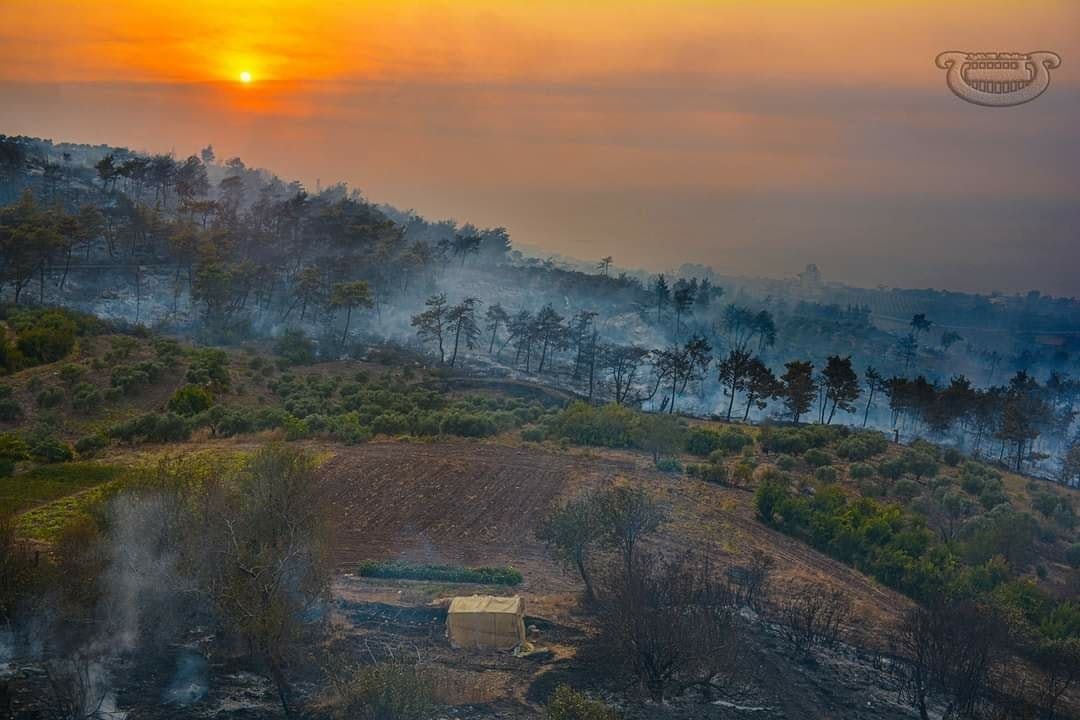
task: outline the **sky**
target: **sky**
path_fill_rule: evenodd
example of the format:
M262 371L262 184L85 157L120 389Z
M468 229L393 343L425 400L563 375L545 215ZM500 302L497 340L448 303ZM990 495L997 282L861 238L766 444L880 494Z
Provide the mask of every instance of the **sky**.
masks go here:
M188 155L211 143L220 158L235 156L310 187L344 180L368 197L425 215L508 228L515 242L582 259L613 256L617 266L662 270L697 261L728 275L789 276L816 262L826 279L861 285L1080 295L1080 3L1075 0L816 0L590 0L502 0L317 2L188 0L182 3L64 0L0 0L0 132ZM933 58L944 51L1054 51L1063 58L1046 93L1028 105L986 109L952 96Z

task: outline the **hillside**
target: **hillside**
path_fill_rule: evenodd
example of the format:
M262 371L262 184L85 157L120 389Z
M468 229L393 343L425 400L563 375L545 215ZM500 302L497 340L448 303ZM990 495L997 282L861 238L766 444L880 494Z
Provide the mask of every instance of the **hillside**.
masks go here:
M381 654L409 647L421 657L435 696L455 718L535 718L557 684L565 680L621 708L628 718L661 716L659 708L639 704L610 663L597 662L597 616L581 603L581 579L538 538L550 510L587 494L637 487L662 511L664 520L644 541L646 551L670 558L689 551L708 559L717 578L737 578L749 568L766 567L766 588L738 614L740 662L705 694L689 691L672 696L663 717L831 717L899 718L915 716L899 695L899 676L883 669L904 659L896 644L923 588L890 573L872 555L850 555L800 526L798 512L834 512L834 496L872 513L890 512L898 537L922 526L932 547L950 547L957 566L947 582L966 583L986 572L1000 573L994 603L1029 597L1067 609L1078 591L1076 497L1071 490L976 462L924 442L896 446L877 433L820 425L767 427L646 415L613 405L592 409L538 386L428 367L419 358L390 350L371 351L369 359L313 363L290 346L259 343L216 351L146 333L125 334L87 325L64 356L3 378L21 414L7 422L4 444L15 473L0 480L0 507L27 546L68 567L75 538L110 537L117 506L161 472L220 473L280 440L317 458L316 484L327 508L327 556L332 566L330 634L300 646L301 653ZM545 652L533 659L505 655L464 657L447 645L442 633L446 597L477 592L521 593ZM273 686L256 665L215 649L212 640L182 634L175 640L202 666L189 694L173 698L189 714L224 717L276 712ZM175 682L172 651L151 655L139 673L127 674L121 659L110 659L109 701L153 717L156 693ZM791 603L806 591L844 603L836 642L792 653ZM367 577L366 565L387 560L409 567L512 567L522 578L516 587ZM16 661L2 676L15 707L28 709L43 690L33 662ZM291 662L294 692L321 708L322 663ZM774 500L775 515L763 515L762 499L771 488L791 495ZM1007 671L1002 692L1014 693L1018 676ZM599 569L610 561L605 550L589 561ZM935 549L918 562L940 562ZM1077 700L1068 694L1057 712Z

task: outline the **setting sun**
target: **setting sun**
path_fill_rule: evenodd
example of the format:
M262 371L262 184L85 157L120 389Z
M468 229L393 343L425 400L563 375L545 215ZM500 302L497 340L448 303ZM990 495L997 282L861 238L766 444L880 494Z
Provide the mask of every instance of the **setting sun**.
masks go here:
M252 82L252 74L248 71L243 71L239 74L239 78L241 82L246 84Z

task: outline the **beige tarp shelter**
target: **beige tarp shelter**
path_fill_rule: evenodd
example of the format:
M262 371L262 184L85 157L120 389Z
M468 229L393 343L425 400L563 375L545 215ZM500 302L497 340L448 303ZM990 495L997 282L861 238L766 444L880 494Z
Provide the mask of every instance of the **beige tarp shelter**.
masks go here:
M478 650L511 650L525 641L524 614L524 603L521 597L472 596L453 598L448 611L447 623L449 640L456 647Z

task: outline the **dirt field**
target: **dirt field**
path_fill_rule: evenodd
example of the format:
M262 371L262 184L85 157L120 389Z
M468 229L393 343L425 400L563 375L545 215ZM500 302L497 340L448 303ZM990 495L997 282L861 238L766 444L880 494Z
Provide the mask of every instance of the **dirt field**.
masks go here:
M775 587L808 582L824 587L842 587L855 602L856 634L871 641L910 604L905 598L796 540L765 527L754 518L752 493L653 471L646 457L631 453L567 451L489 442L442 441L430 443L378 442L339 450L322 466L335 516L334 560L345 573L366 559L400 559L417 562L475 565L511 565L522 571L525 581L519 590L537 606L556 613L570 606L579 583L552 561L533 534L546 509L561 497L569 497L583 488L618 482L643 483L670 507L671 521L656 542L662 551L687 548L687 538L721 567L742 562L759 550L775 558Z

